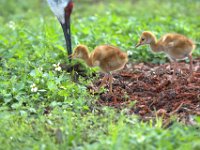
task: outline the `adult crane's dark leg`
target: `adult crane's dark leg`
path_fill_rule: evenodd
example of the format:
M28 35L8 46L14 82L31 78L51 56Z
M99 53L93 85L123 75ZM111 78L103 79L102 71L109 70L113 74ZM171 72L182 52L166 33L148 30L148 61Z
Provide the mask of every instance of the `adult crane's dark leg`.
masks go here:
M66 18L64 23L61 23L62 28L64 33L66 44L68 56L71 56L72 52L71 41L71 33L70 22L70 18ZM71 62L71 57L69 57L69 61Z

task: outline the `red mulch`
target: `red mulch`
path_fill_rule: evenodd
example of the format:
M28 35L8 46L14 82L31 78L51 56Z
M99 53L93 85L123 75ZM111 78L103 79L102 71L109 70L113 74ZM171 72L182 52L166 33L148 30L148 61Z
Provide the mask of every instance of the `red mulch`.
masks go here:
M193 77L187 80L187 76L189 72L189 65L184 62L179 62L178 67L180 70L177 76L176 81L172 83L171 81L173 70L170 69L170 64L168 63L162 65L150 64L151 63L146 64L142 63L136 64L128 64L123 71L117 73L113 73L114 80L113 81L113 95L111 95L107 92L101 93L98 102L97 100L98 105L102 105L111 106L120 109L125 108L129 108L129 113L139 115L142 119L146 119L151 118L157 116L163 116L163 118L169 118L173 115L177 116L178 120L187 124L193 124L192 115L200 115L200 58L194 60L194 73ZM103 74L101 74L99 80L93 82L93 86L88 87L91 92L94 89L100 84ZM135 105L131 106L131 102L135 102ZM104 87L108 89L108 86Z

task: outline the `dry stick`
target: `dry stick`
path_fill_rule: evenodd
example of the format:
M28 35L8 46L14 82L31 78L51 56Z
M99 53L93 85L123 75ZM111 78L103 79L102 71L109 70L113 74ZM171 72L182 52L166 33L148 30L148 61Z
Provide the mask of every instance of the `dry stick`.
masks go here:
M184 103L182 102L175 110L169 113L169 115L173 115L178 111L179 111L182 106Z
M191 96L196 96L196 93L182 93L181 95L177 96L177 98L188 97L188 96L193 97Z
M193 114L200 115L200 111L197 111L186 108L182 108L188 113L192 113Z
M198 94L197 97L198 100L200 100L200 94Z
M168 114L168 116L173 115L178 111L179 111L182 106L184 103L182 102L176 109ZM165 123L164 122L163 128L165 128L170 124L171 120L168 118Z
M156 90L160 90L166 86L170 83L169 80L163 80L165 81L160 83L162 84L159 84L156 88Z

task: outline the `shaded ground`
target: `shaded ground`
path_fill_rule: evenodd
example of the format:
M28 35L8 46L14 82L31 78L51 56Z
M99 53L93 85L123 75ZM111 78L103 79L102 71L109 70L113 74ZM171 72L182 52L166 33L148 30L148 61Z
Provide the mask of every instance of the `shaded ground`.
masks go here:
M118 108L130 107L130 102L135 102L135 105L132 106L129 112L140 115L142 119L147 120L153 117L158 116L163 116L164 121L169 121L165 118L169 118L173 115L176 115L179 121L188 124L194 124L192 117L194 115L200 115L200 59L196 59L194 62L194 76L188 82L187 77L189 70L189 65L184 62L180 62L178 66L180 69L179 73L177 73L177 78L175 82L171 84L171 81L173 70L170 69L170 65L171 64L167 63L163 65L147 64L139 63L141 64L128 64L125 69L118 73L114 73L113 90L114 96L109 94L108 92L100 94L98 105L103 105L112 106ZM88 87L90 91L91 91L99 85L103 76L103 73L100 79L93 82L93 85ZM105 87L108 88L108 86ZM168 125L168 123L165 124Z

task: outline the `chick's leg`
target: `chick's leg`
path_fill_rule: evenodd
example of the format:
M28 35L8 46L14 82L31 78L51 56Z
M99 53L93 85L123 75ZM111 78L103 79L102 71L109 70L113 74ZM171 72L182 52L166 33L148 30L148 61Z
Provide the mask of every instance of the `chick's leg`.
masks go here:
M190 61L190 72L189 76L192 76L193 74L193 61L191 53L188 57Z
M112 90L112 85L113 77L111 73L109 75L109 93L112 94L113 93Z
M109 77L108 73L107 75L106 73L102 80L100 86L99 84L98 91L99 91L104 84L105 84Z
M174 81L176 77L177 67L177 62L174 58L174 62L173 65L174 63L173 67L173 71L174 69L172 77L172 83Z

